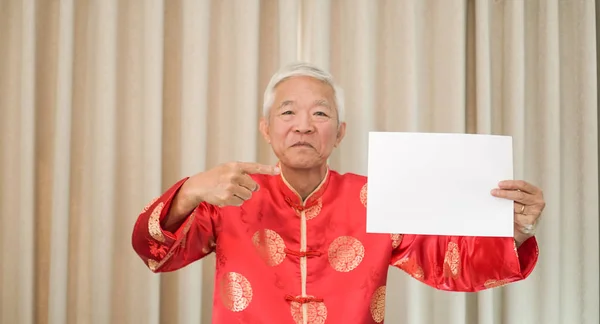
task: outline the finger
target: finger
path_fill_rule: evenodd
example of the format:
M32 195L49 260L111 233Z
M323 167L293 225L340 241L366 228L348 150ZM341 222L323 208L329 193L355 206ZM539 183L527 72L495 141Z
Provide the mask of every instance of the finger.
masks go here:
M248 190L237 185L231 184L226 190L223 195L221 199L222 205L233 206L241 206L243 203L245 201L251 197L251 192Z
M527 215L527 216L531 215L533 216L538 215L541 213L542 209L538 204L525 205L517 202L514 202L514 213L516 214L523 215Z
M507 180L503 181L501 181L498 185L500 189L509 190L520 190L529 193L534 194L539 193L540 189L525 181L521 180Z
M252 193L253 191L245 187L238 185L237 185L232 188L231 193L244 200L247 200L251 198L252 197Z
M525 205L517 202L514 202L514 212L518 214L524 214L526 207Z
M271 165L267 165L256 163L239 162L238 165L242 172L246 173L247 174L258 174L273 175L277 175L280 173L280 169L278 167Z
M232 195L230 198L225 201L225 205L230 206L237 206L237 207L241 206L244 202L245 200L242 199L236 195Z
M491 193L494 197L502 198L515 201L525 205L530 205L534 203L536 199L535 196L528 193L522 191L510 190L494 189Z
M247 174L243 174L235 179L235 182L241 186L249 190L254 192L258 190L259 189L259 185L248 175Z

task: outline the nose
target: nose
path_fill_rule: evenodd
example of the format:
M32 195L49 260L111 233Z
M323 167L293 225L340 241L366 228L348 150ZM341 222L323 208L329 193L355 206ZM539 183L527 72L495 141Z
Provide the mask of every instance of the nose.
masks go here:
M296 119L296 124L294 130L297 133L305 134L309 134L314 132L314 126L310 117L305 114L299 114Z

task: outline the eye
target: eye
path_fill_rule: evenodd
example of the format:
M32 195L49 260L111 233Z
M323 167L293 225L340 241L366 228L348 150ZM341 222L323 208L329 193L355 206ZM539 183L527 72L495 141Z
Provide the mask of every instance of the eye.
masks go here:
M284 115L290 115L294 113L290 110L286 111L285 111L281 114Z
M319 111L314 113L316 114L314 115L326 117L329 116L325 113L321 111Z

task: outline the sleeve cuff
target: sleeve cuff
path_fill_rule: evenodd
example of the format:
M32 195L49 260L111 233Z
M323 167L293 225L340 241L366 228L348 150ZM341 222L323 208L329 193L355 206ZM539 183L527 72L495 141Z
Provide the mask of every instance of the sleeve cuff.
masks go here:
M516 251L519 261L521 273L523 278L527 278L531 273L535 267L537 263L539 255L539 249L537 241L535 237L531 237L521 244L519 248Z
M171 206L173 199L181 187L188 178L186 177L175 184L160 198L163 198L153 203L151 208L153 208L148 220L148 231L150 236L155 240L165 245L171 246L177 239L178 232L179 234L187 221L183 223L177 231L173 233L162 228L161 223L166 216Z

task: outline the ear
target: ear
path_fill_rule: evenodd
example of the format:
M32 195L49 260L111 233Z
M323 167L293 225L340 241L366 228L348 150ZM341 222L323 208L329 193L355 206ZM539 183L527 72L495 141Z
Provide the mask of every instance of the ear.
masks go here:
M259 124L259 129L264 138L267 143L270 143L271 141L270 135L269 132L269 127L268 122L265 117L261 117Z
M339 125L337 133L336 141L334 146L337 147L338 147L345 135L346 128L346 124L347 123L343 122Z

